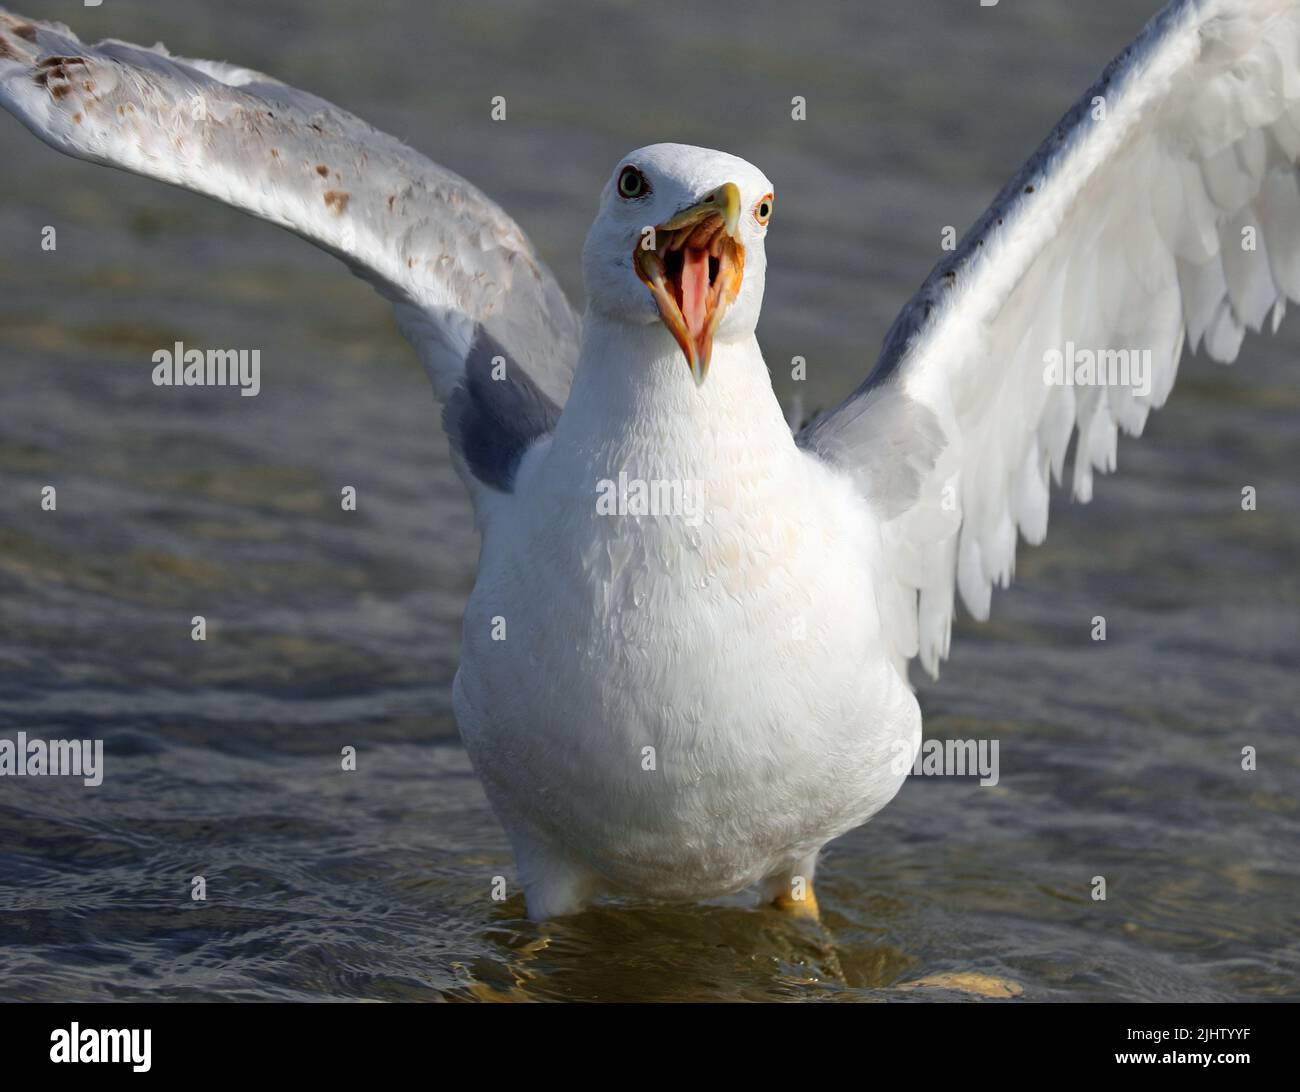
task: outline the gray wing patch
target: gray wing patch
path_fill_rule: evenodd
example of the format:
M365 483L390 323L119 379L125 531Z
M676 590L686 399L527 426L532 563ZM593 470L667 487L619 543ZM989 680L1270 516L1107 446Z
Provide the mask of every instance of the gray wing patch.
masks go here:
M552 431L562 410L487 331L478 324L465 364L464 376L443 409L443 425L454 449L477 480L501 492L511 492L520 460L533 442Z

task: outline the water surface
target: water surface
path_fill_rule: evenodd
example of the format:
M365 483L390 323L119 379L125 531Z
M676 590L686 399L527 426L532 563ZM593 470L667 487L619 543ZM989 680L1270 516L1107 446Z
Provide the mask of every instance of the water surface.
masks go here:
M461 614L478 548L423 375L379 299L306 244L188 194L56 156L5 116L0 128L0 731L106 740L108 775L98 790L55 779L0 780L0 997L35 999L922 999L954 995L902 984L953 971L1014 981L1028 1000L1296 998L1297 988L1300 583L1298 321L1274 339L1249 337L1238 368L1186 360L1176 393L1086 508L1057 497L1047 546L1021 550L1015 587L996 596L992 623L960 625L941 683L920 685L929 737L1000 739L1001 783L912 778L877 820L831 845L817 882L826 928L803 928L735 899L710 907L606 906L537 932L518 897L492 902L492 877L514 878L510 854L458 742L449 706ZM783 360L807 358L806 407L836 400L864 375L889 320L937 257L941 228L968 225L1076 95L1139 28L1149 2L837 5L792 15L787 4L705 5L551 5L300 2L155 5L131 0L76 11L30 0L29 15L73 19L84 37L117 36L263 68L357 112L473 179L516 215L577 300L577 253L606 173L629 148L665 138L722 147L757 162L778 186L762 338L782 398L793 392ZM153 388L149 354L174 343L261 348L263 394ZM38 507L45 484L58 485L57 515ZM210 619L207 643L189 640L194 614ZM342 486L359 489L357 513L339 511ZM507 96L508 121L489 120L491 96ZM41 226L57 226L57 252L39 249ZM359 748L357 772L340 772L342 747ZM808 121L790 120L791 96L807 97ZM1240 511L1242 486L1257 488L1259 511ZM1088 638L1095 614L1109 622L1104 645ZM193 876L207 878L207 903L190 901ZM1258 748L1258 770L1241 770L1241 747Z

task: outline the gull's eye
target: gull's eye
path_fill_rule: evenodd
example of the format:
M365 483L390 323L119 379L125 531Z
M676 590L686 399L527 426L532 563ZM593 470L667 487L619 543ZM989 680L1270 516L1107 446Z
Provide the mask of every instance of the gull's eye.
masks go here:
M617 185L619 195L626 199L635 199L643 197L649 194L651 188L647 178L634 166L627 164L620 173Z
M754 206L752 212L754 218L760 226L766 226L771 216L773 210L774 200L773 195L769 193L760 199Z

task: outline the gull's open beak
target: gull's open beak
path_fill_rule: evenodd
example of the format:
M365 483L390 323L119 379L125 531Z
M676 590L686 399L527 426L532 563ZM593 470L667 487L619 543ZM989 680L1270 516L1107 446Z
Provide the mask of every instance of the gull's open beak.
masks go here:
M697 385L702 383L707 374L714 334L726 310L739 293L743 277L744 251L739 239L740 191L734 183L726 183L656 227L651 237L639 238L634 255L634 267L654 298L663 322L681 347Z

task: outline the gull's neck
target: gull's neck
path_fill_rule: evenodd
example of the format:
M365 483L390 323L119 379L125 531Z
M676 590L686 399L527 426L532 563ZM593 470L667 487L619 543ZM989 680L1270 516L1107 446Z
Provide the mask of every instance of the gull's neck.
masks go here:
M775 396L757 340L753 335L734 342L715 342L708 378L697 388L677 343L660 323L638 326L610 320L589 311L584 321L582 347L570 394L553 436L552 454L576 456L599 472L623 469L640 473L707 477L740 473L764 475L797 455L790 430Z

